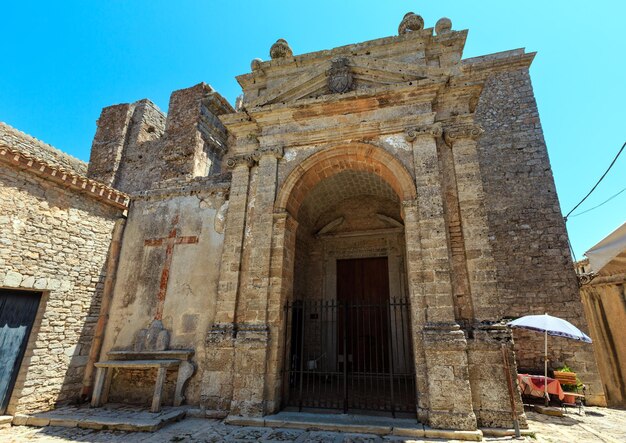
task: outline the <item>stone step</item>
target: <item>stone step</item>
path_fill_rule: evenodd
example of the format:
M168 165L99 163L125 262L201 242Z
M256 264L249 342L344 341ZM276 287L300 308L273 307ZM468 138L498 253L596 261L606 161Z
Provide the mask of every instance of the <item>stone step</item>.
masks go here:
M367 434L385 435L415 438L437 438L472 441L482 441L483 434L480 430L472 431L465 431L433 429L423 425L412 419L395 419L383 417L374 417L345 414L322 414L281 412L274 415L263 417L253 417L229 416L223 421L230 425L298 429Z
M50 426L71 427L99 430L105 430L153 432L172 422L182 420L186 414L186 408L171 408L164 408L160 413L152 413L145 411L129 411L122 409L83 408L77 409L61 409L30 415L16 415L12 421L13 425L22 425L38 427Z

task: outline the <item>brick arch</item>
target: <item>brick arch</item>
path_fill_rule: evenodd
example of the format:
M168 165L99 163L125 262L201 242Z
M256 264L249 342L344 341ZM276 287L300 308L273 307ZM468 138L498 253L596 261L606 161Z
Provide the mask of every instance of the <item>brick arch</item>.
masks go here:
M379 176L391 186L401 201L416 199L416 189L414 181L411 175L404 166L392 155L383 149L370 144L362 143L352 143L329 148L317 153L306 159L287 177L278 194L275 206L277 210L286 210L296 218L301 205L308 193L321 181L343 171L350 170L370 172Z

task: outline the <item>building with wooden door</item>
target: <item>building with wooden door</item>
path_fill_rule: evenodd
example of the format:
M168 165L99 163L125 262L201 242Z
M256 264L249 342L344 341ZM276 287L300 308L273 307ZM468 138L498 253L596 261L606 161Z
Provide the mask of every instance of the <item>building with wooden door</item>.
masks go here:
M122 219L129 198L122 193L85 177L88 165L0 122L0 414L24 413L49 409L57 403L75 400L79 396L99 313L108 253L117 219Z
M84 184L81 173L64 192L79 196L93 210L61 224L61 231L94 216L101 225L92 243L73 234L59 243L78 242L91 249L54 256L80 277L94 303L74 302L74 282L53 305L51 287L46 309L88 309L75 326L34 320L32 338L39 323L59 332L98 322L81 336L82 369L59 365L59 371L82 376L82 384L60 385L47 398L50 403L81 395L132 403L188 402L215 416L262 416L281 410L323 410L415 416L432 427L471 430L480 427L511 427L511 406L501 350L521 367L542 367L542 336L515 332L515 347L503 319L546 311L587 329L528 71L535 54L519 49L467 59L461 57L468 31L455 31L445 17L428 29L419 15L409 13L400 21L399 35L297 56L283 39L270 47L270 61L252 60L251 72L237 77L244 93L235 108L205 83L172 93L167 116L148 100L102 109ZM604 398L592 347L564 340L549 344L556 360L568 364L587 383L589 403L603 404ZM131 195L120 247L113 249L102 295L98 290L115 220L124 206L107 201L123 192ZM12 261L31 245L11 243L9 257L0 262L5 288L22 288L25 273ZM158 396L153 398L156 370L116 361L188 360L187 370L158 371ZM7 157L5 168L25 174L34 168L17 166ZM13 193L29 193L26 183L7 184ZM1 232L11 232L18 214L6 218ZM520 396L513 394L517 412L523 418ZM119 368L99 371L94 384L94 365ZM21 368L28 373L36 353ZM45 262L45 257L32 258L33 267ZM60 207L40 199L36 206Z

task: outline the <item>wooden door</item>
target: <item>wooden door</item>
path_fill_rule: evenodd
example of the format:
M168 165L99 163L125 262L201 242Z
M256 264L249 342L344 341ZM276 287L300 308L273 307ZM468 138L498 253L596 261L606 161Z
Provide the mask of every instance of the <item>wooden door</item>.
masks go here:
M389 300L389 282L387 256L373 258L337 260L337 293L338 311L337 326L338 360L341 364L346 359L349 371L356 372L379 373L388 371L388 356L389 320L387 311Z
M6 410L20 366L40 301L41 293L35 293L23 291L7 290L0 290L0 415L5 414Z

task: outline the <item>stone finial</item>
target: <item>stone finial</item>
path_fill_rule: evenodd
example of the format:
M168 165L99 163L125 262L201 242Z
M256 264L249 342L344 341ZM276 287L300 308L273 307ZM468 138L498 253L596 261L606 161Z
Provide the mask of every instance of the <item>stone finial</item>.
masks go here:
M412 12L408 12L404 17L401 22L398 29L398 34L403 35L410 32L419 31L424 28L424 21L422 17Z
M279 39L270 47L270 55L271 59L285 58L293 56L293 52L289 45L287 41L283 39Z
M251 70L254 71L258 70L260 67L263 60L259 58L256 58L251 61Z
M435 27L436 34L439 35L451 32L452 27L452 23L450 19L446 17L442 17L444 18L439 19L436 24Z

